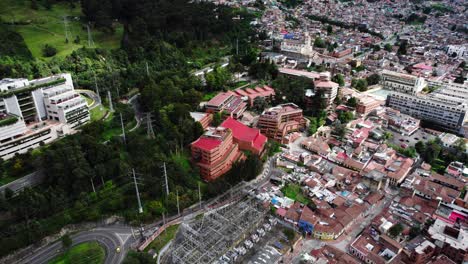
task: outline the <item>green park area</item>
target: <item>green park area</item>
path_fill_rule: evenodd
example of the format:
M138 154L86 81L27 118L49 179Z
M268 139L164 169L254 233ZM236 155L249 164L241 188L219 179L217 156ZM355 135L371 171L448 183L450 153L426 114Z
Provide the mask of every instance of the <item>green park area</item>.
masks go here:
M77 264L81 263L86 264L100 264L104 263L105 256L105 252L104 248L100 246L97 242L89 242L85 243L79 244L67 250L66 252L50 261L49 264Z
M79 2L75 2L71 4L68 2L57 2L47 9L43 5L39 4L33 7L30 0L2 0L0 3L0 20L10 25L11 29L21 34L33 56L37 58L44 58L42 50L46 44L47 44L57 49L57 54L54 56L63 57L70 54L75 50L88 45L88 33L86 25L81 20L82 14ZM115 32L111 33L92 29L91 34L94 46L109 49L118 48L123 32L123 27L119 24L115 26Z
M168 242L174 238L176 234L179 227L179 225L174 225L169 227L158 236L146 249L146 251L152 249L156 251L159 254L160 251Z
M288 184L281 190L286 197L287 197L303 204L307 204L310 202L308 198L303 195L302 190L300 185L294 184Z

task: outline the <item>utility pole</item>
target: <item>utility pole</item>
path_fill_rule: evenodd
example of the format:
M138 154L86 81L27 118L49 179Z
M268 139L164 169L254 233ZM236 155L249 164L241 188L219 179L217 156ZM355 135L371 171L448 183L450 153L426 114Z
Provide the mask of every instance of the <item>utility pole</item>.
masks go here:
M179 199L178 195L178 191L176 188L176 197L177 207L178 215L180 215Z
M93 192L96 193L95 187L93 181L93 180L91 177L90 179L92 186Z
M133 168L132 171L134 182L137 197L138 205L139 208L138 209L139 213L143 213L143 209L141 203L140 196L137 183L136 178L135 171Z
M101 98L99 93L99 89L97 84L97 80L95 72L93 70L94 79L95 83L95 87L98 99L98 103L101 104L102 100L101 102Z
M198 190L199 202L199 206L200 210L202 207L201 204L202 206L201 201L201 193L200 186L200 182L198 182Z
M164 171L165 181L166 193L168 197L169 194L169 189L167 175L166 166L164 161L163 165Z
M239 44L238 46L239 41L238 43L238 38L236 38L236 55L239 55Z
M91 30L89 26L89 22L87 25L88 41L88 47L93 47L94 45L94 41L93 43L92 37Z
M123 122L122 112L121 114L120 112L120 117L122 130L123 140L125 145L126 145L126 141L125 128Z
M148 78L149 76L149 69L148 62L145 62L146 66L146 71Z
M109 106L110 112L114 112L113 104L112 102L111 93L109 89L108 92L107 90L108 96Z

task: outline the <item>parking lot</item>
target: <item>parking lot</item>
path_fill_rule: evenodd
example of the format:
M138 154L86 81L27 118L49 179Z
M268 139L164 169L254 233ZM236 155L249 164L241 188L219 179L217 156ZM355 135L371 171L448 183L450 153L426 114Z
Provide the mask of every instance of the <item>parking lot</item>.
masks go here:
M393 144L394 144L398 146L402 146L404 144L408 146L414 146L418 141L422 141L426 142L436 137L435 136L428 133L424 132L424 130L420 128L414 133L410 136L404 136L397 132L391 130L387 130L393 134L393 135L392 139L388 140Z

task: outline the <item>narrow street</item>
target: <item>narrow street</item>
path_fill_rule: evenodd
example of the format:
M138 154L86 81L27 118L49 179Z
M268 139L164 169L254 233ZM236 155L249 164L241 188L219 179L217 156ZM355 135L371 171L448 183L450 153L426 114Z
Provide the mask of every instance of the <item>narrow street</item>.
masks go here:
M292 263L300 263L301 257L303 254L308 253L312 250L321 248L326 245L330 245L335 247L343 251L343 252L347 252L347 248L350 243L367 227L375 216L379 215L392 199L389 197L385 197L383 202L379 206L372 209L362 221L358 221L355 225L350 228L351 232L349 233L345 233L336 240L332 241L323 241L315 239L311 239L305 240L303 245L300 249L300 252L296 253Z

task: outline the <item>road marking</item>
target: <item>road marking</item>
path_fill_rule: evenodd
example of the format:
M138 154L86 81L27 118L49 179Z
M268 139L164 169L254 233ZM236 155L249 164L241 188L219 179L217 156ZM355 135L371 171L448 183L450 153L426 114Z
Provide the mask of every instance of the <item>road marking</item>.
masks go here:
M116 233L116 235L118 238L122 246L123 245L124 245L127 240L128 240L131 235L132 234L128 234Z

